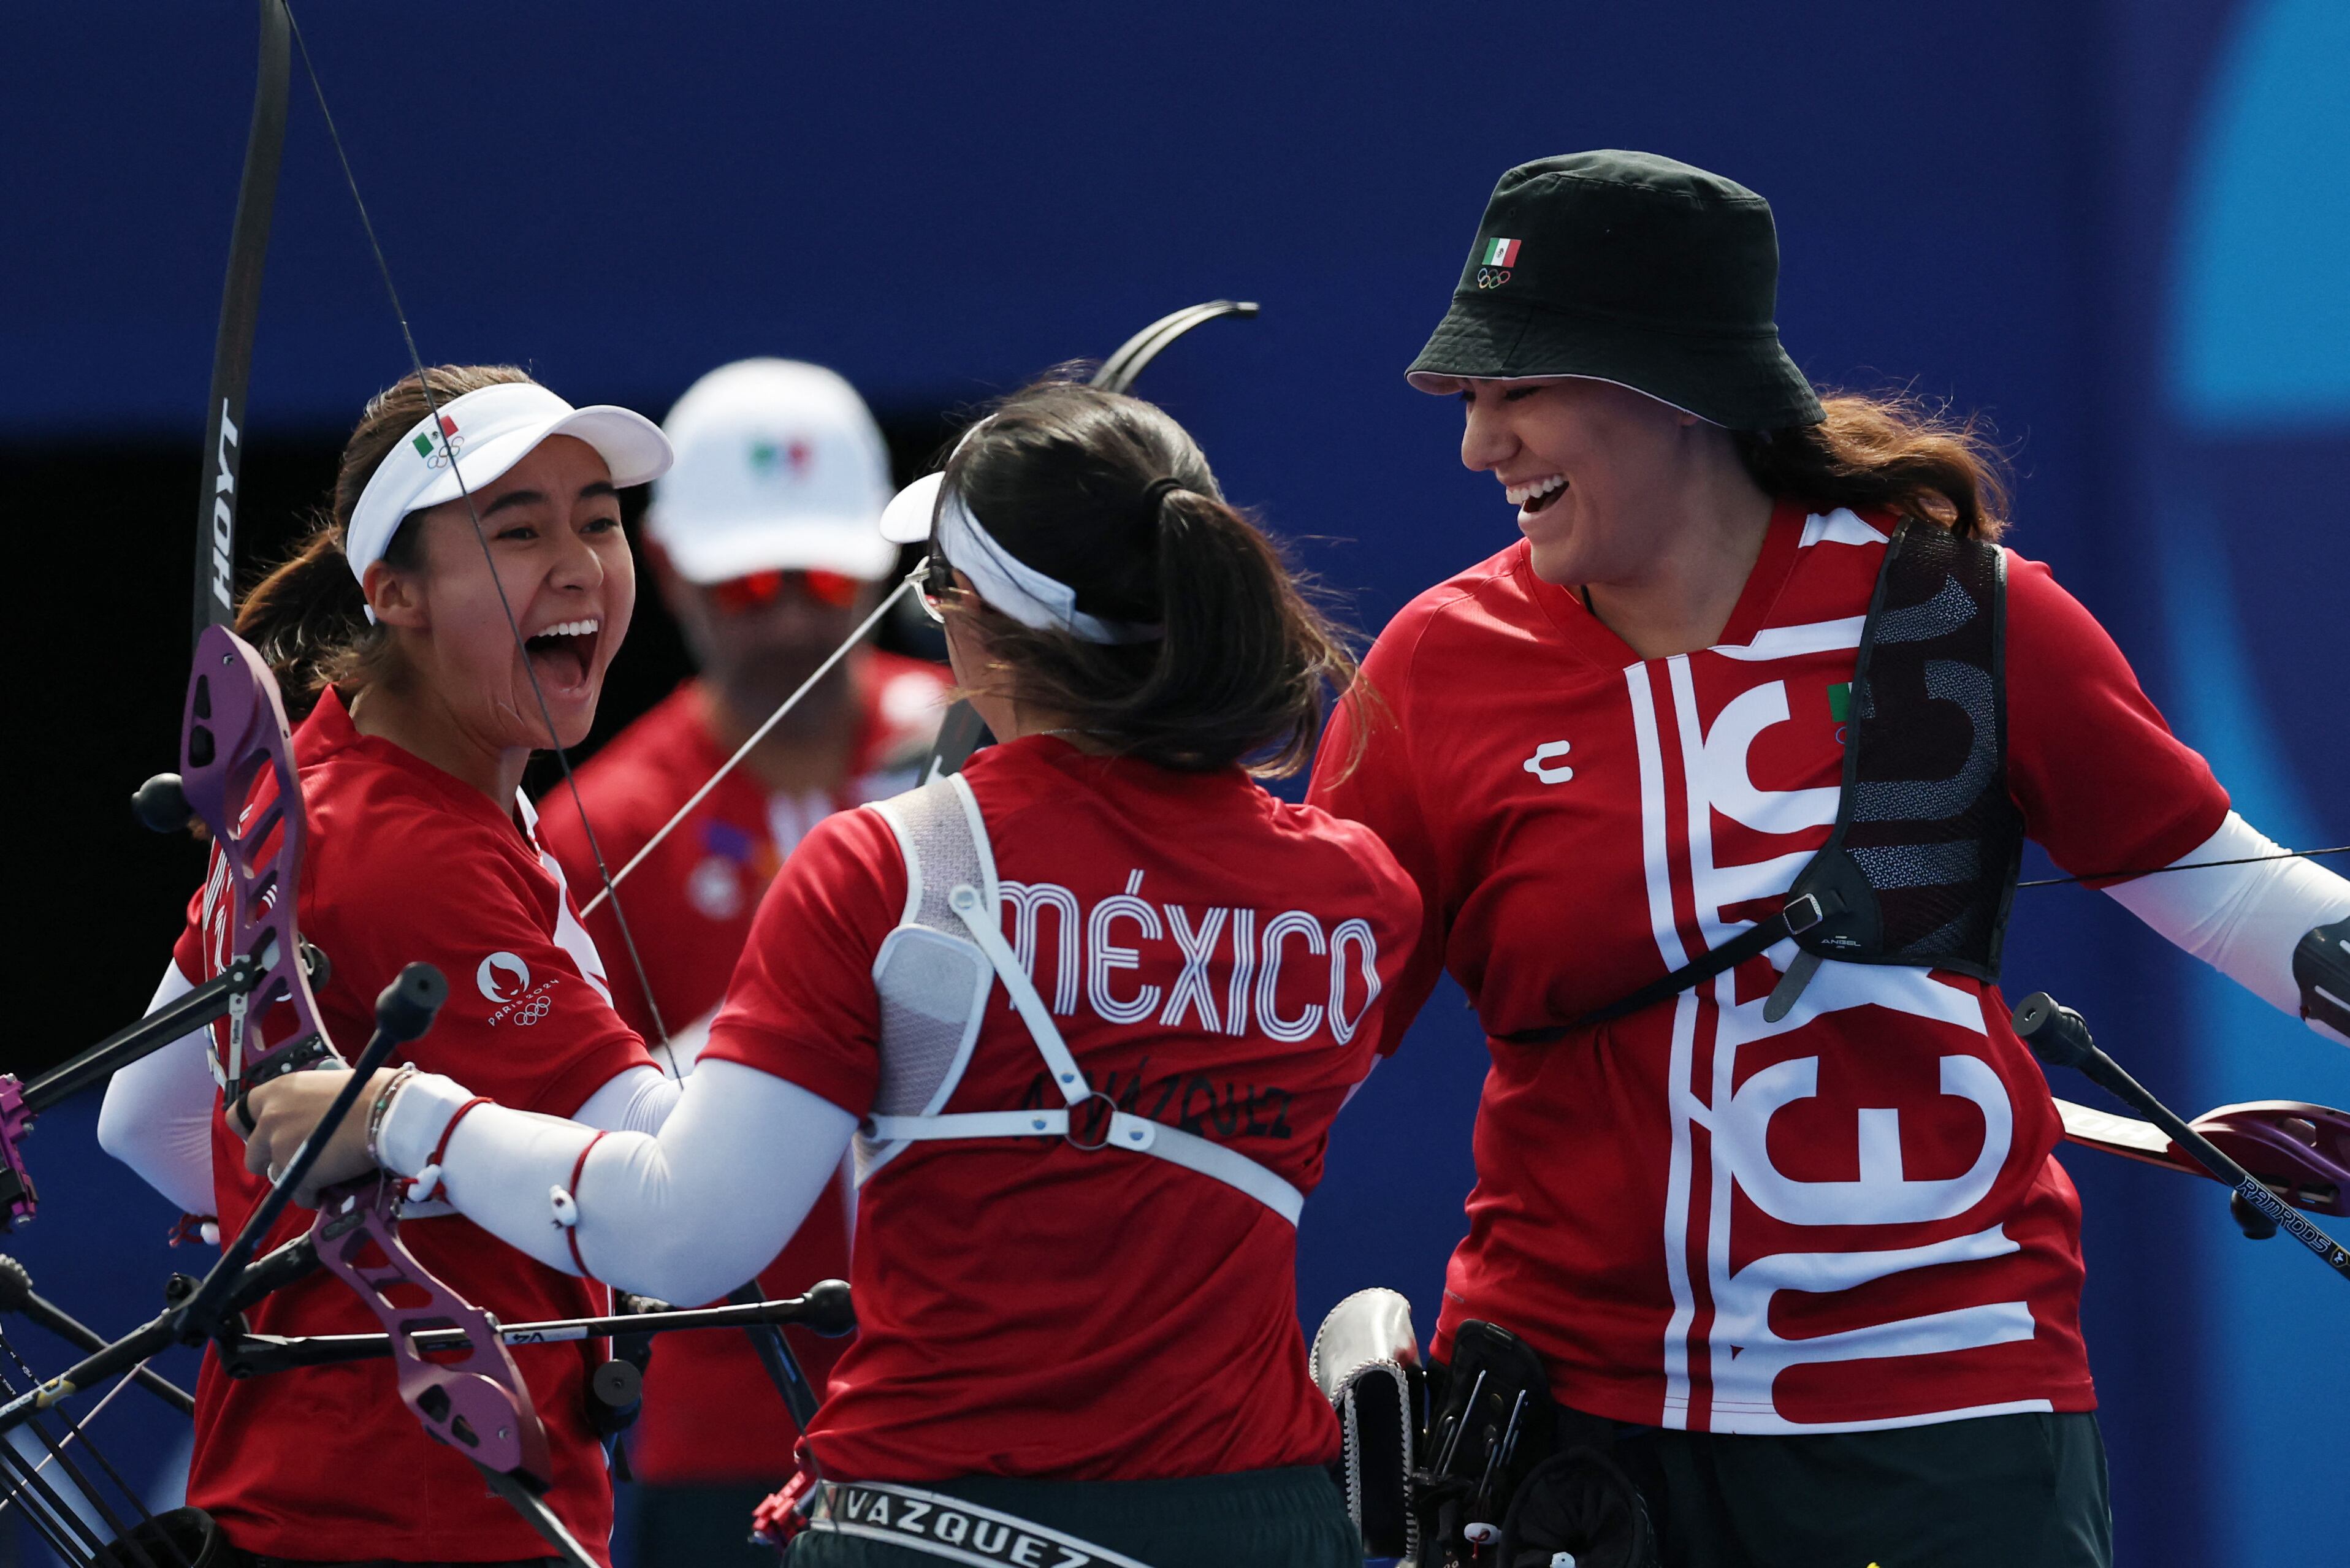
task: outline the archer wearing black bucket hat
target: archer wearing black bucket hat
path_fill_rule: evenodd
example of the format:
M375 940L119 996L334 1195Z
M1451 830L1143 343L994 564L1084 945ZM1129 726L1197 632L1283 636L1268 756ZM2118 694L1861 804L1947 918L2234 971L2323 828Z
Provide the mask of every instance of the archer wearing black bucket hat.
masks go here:
M1554 1551L1627 1568L1886 1563L1913 1568L2109 1568L2113 1552L2102 1442L2081 1325L2080 1204L2049 1155L2063 1129L1986 964L1957 969L1917 950L1798 950L1796 879L1820 860L1870 857L1867 886L1952 894L1933 919L1954 929L1968 898L2005 908L2016 857L1980 838L1905 836L1877 808L1895 796L1971 799L2069 868L2165 867L2266 853L2202 761L2166 728L2112 639L2040 565L2003 549L2000 464L1973 425L1898 395L1814 391L1777 340L1774 218L1760 194L1719 175L1649 153L1599 151L1526 162L1502 177L1411 385L1454 400L1461 462L1497 482L1495 512L1407 520L1462 545L1463 566L1390 620L1361 665L1382 717L1341 716L1326 732L1308 800L1373 828L1420 887L1423 945L1382 1003L1388 1052L1449 971L1490 1036L1466 1213L1427 1355L1431 1411L1492 1402L1495 1366L1531 1366L1517 1503L1486 1493L1487 1449L1438 1440L1419 1562L1466 1561L1465 1524L1499 1522L1513 1563ZM2350 908L2350 886L2303 863L2323 896L2272 891L2275 940L2230 974L2283 973L2299 934ZM2145 877L2114 896L2189 951L2230 894ZM1966 670L1927 638L1977 625L1989 650ZM1546 1432L1552 1453L1596 1452L1614 1469L1537 1466ZM1887 767L1886 735L1916 749Z
M1556 156L1520 165L1503 175L1487 205L1450 309L1407 374L1415 386L1432 391L1451 379L1582 376L1627 386L1729 430L1759 431L1817 422L1824 415L1816 393L1781 346L1774 320L1778 263L1775 226L1766 200L1731 180L1648 152L1602 151Z

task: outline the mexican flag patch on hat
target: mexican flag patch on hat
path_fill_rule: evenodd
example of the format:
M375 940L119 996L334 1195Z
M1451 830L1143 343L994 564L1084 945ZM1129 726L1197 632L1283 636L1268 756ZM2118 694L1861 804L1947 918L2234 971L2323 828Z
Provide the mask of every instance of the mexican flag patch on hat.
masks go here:
M412 444L420 456L429 458L432 455L433 446L430 432L420 432L415 436ZM438 420L443 438L454 436L457 432L458 428L453 419L444 414Z
M1515 263L1521 243L1518 239L1495 237L1488 242L1481 265L1488 266L1513 266Z

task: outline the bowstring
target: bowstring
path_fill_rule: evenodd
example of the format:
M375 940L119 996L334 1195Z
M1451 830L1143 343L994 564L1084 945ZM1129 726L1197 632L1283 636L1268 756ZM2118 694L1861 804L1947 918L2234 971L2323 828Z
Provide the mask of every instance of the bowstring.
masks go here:
M2350 853L2350 844L2310 850L2284 850L2277 853L2129 870L2117 870L2021 881L2015 887L2022 888L2081 884L2091 880L2128 879L2166 873L2292 859L2309 859Z
M550 711L501 576L474 497L463 476L456 452L441 428L441 411L384 253L374 229L290 3L286 7L292 35L380 278L386 290L432 421L432 433L449 460L510 631L522 661L534 700L603 887L599 901L609 899L615 921L673 1079L680 1075L673 1048L631 929L614 891L614 882L577 786L571 763L556 734Z
M609 897L618 913L616 888L700 805L842 659L846 657L912 586L910 574L877 605L867 618L742 743L705 783L671 815L593 899L581 908L583 919Z

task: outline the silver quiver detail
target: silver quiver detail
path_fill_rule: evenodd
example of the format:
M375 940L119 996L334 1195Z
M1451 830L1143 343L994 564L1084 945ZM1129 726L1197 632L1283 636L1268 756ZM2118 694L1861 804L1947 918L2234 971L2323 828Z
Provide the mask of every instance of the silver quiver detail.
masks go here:
M1310 1374L1333 1406L1342 1428L1341 1484L1367 1556L1414 1559L1418 1550L1418 1526L1409 1504L1409 1478L1417 1461L1416 1440L1419 1425L1419 1355L1407 1299L1392 1290L1373 1287L1349 1295L1331 1310L1315 1336L1309 1358Z

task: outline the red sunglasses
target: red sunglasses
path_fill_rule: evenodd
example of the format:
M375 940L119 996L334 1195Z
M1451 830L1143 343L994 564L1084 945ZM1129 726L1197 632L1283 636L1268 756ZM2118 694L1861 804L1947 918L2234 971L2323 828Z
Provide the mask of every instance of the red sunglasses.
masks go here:
M860 578L827 570L772 569L706 585L704 590L719 611L731 616L770 606L788 591L821 607L837 609L853 608L866 586Z

